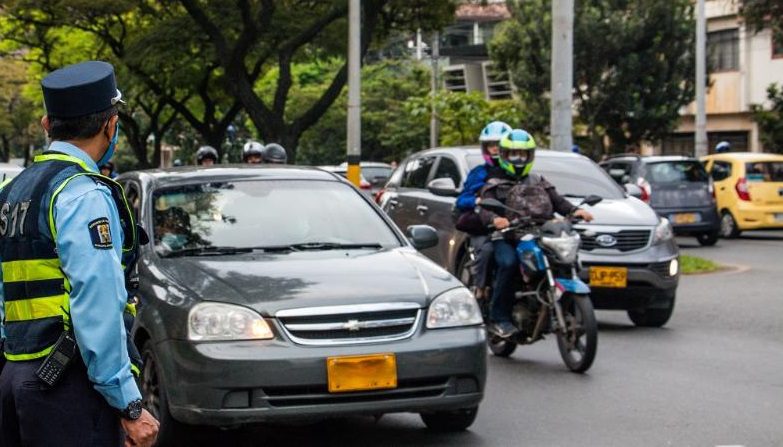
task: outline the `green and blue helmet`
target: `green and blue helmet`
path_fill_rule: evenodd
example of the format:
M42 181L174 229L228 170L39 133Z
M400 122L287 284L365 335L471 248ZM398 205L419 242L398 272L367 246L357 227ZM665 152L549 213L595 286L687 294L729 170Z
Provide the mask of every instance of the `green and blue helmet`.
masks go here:
M499 166L512 176L521 177L527 176L532 168L535 155L536 144L534 139L527 131L520 129L514 129L506 134L500 141L500 155Z

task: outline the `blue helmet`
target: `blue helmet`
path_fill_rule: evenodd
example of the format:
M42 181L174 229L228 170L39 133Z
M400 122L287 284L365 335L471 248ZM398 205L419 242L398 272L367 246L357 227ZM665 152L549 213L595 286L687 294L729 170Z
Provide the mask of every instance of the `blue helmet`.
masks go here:
M728 152L731 150L731 146L729 142L727 141L721 141L716 145L715 150L716 153L721 153Z
M513 129L506 123L501 121L493 121L486 125L482 130L479 137L479 141L483 143L493 141L498 142L502 139L504 135Z

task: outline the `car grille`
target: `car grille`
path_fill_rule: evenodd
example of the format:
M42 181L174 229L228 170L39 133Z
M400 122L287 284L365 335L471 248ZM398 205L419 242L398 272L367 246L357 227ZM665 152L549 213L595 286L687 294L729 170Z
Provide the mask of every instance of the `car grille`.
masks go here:
M644 248L649 244L651 234L651 230L624 230L614 233L604 233L593 230L590 231L596 234L589 236L585 234L585 230L581 229L579 230L582 242L581 249L587 251L591 251L595 249L604 249L617 250L623 252L633 251ZM616 243L612 246L607 247L599 245L596 239L603 235L611 235L616 239Z
M421 313L418 303L380 303L359 305L318 307L277 311L276 316L285 332L295 343L306 345L327 345L383 342L403 339L412 336L418 324Z

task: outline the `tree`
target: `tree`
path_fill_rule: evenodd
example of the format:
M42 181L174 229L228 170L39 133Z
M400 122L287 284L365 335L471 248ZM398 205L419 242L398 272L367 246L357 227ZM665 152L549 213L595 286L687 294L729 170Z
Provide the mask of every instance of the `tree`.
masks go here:
M679 109L692 101L694 94L694 61L691 51L694 45L694 21L693 8L689 0L584 0L576 3L574 27L574 103L579 122L585 126L595 149L623 150L628 144L637 144L644 140L655 141L670 133L679 119ZM551 5L549 0L508 1L512 17L498 32L490 45L491 57L501 68L510 70L512 79L525 106L532 111L531 128L545 130L549 117ZM605 136L609 139L609 148L604 147Z
M767 90L767 98L770 104L769 110L761 104L755 104L751 106L753 114L753 120L758 123L760 132L760 138L765 150L777 153L783 153L783 87L780 87L776 84L771 84Z
M37 120L35 114L36 108L33 103L24 93L24 89L27 84L27 65L18 61L0 58L0 159L7 163L12 155L27 155L27 147L34 142L37 142L36 135Z
M757 32L766 27L771 27L775 33L783 33L783 0L741 0L740 14L746 22L749 28Z

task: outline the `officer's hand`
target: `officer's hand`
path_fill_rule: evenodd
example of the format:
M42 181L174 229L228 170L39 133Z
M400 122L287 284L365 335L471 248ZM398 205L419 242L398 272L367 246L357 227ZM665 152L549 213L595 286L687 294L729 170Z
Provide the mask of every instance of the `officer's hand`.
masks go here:
M136 420L132 420L121 418L121 424L126 435L125 442L125 447L151 447L155 442L159 429L159 422L144 408L140 417Z
M593 219L593 215L587 211L583 209L578 209L572 214L576 217L580 217L582 219L586 222L591 222Z
M501 230L507 228L510 224L508 219L503 217L497 217L493 219L493 224L496 229Z

